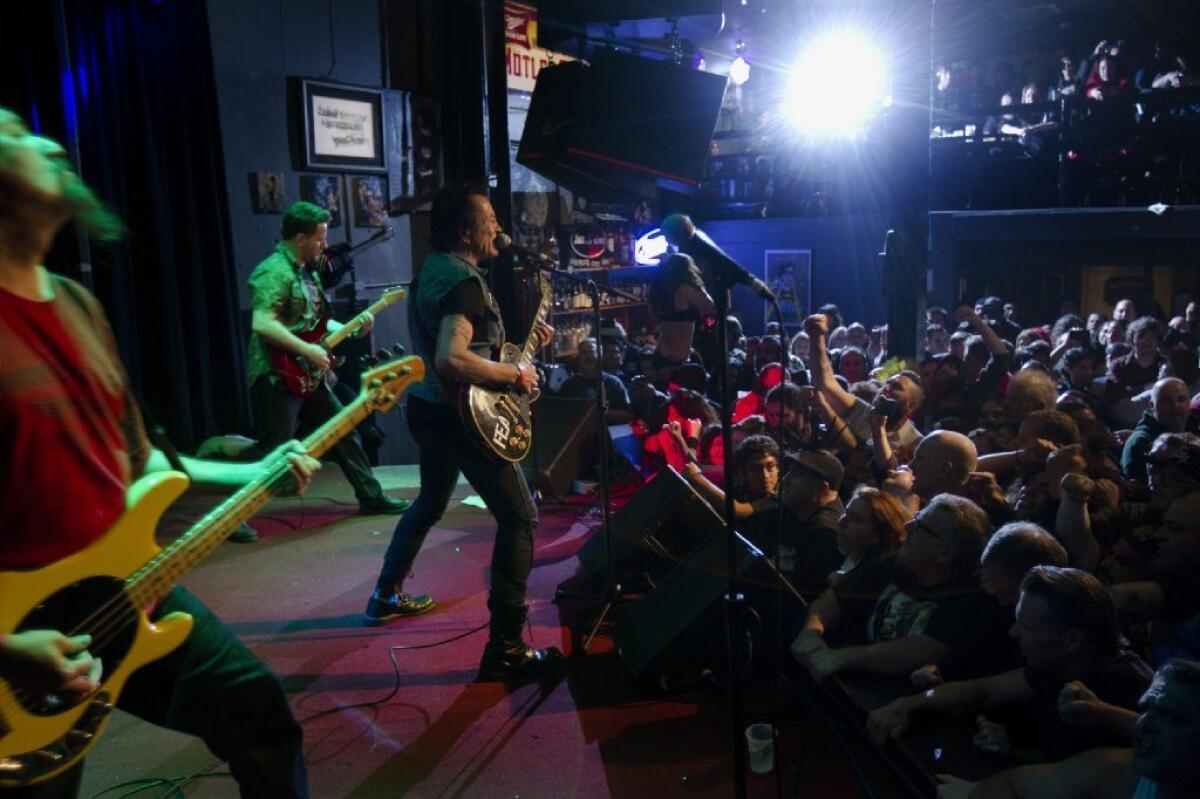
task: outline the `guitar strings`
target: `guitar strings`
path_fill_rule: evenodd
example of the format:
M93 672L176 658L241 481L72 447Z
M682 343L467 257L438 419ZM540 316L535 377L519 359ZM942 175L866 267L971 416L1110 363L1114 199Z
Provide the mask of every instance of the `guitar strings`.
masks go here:
M127 594L129 590L154 575L153 571L128 584L119 592L78 623L71 631L63 633L68 636L79 635L95 623L91 645L99 649L104 647L129 625L138 621L137 612L130 616L128 612ZM290 475L290 463L285 452L266 475L247 485L266 488L269 492L278 489ZM0 711L10 710L17 705L23 705L35 698L31 692L13 688L12 693L16 702L6 702L0 705ZM196 534L195 528L179 540L177 552L185 551L207 537ZM216 514L218 520L222 515L219 507L208 515ZM230 516L224 522L229 523Z
M78 635L95 620L97 626L90 634L93 640L89 647L103 648L132 623L138 623L140 608L132 616L127 612L129 591L156 574L152 567L145 575L127 578L123 589L78 623L71 631L63 633L68 636ZM265 474L238 490L250 493L265 487L269 494L278 489L291 475L291 466L287 452L281 452ZM321 447L323 440L333 435L336 441L339 421L344 421L339 414L312 433L304 442L305 452L325 452L329 447ZM21 709L36 698L31 691L10 686L13 700L9 701L0 696L0 716L15 709ZM210 537L202 535L194 528L167 548L175 548L173 554L185 552L198 543L207 541ZM222 509L228 501L209 513L215 522L230 511ZM405 391L406 385L393 392L391 399L397 398ZM368 407L370 402L359 406L347 406L347 411L352 407ZM160 553L149 562L153 563L161 557ZM350 419L354 414L346 414L345 419ZM223 521L228 524L231 516ZM197 526L206 524L203 520Z

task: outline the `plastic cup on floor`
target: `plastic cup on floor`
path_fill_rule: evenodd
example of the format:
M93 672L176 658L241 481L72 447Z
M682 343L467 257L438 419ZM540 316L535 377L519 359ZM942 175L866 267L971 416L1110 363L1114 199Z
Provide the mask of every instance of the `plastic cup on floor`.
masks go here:
M764 723L755 723L746 728L745 734L747 741L749 756L749 763L751 771L757 774L767 774L774 768L775 745L776 731L772 725Z

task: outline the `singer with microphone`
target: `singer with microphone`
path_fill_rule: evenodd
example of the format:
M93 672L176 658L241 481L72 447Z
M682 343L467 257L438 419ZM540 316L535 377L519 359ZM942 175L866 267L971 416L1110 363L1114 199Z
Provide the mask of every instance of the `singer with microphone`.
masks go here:
M292 204L283 215L281 237L272 254L257 265L248 280L253 307L252 332L248 345L247 367L256 438L252 457L264 458L279 446L297 435L297 428L315 429L342 410L342 406L324 382L304 398L290 392L272 360L272 351L282 350L326 371L331 367L331 355L318 343L319 336L339 330L343 325L329 317L329 303L323 288L321 271L325 265L329 211L307 201ZM355 436L346 436L327 455L337 462L354 491L362 514L392 514L404 512L409 502L387 496L372 472L370 462ZM370 332L374 319L366 311L347 324L360 325L359 336ZM246 526L229 539L245 543L256 539L253 531Z
M522 395L536 390L539 377L531 364L500 361L506 335L500 311L485 278L484 268L506 240L487 195L477 187L451 184L439 190L433 201L430 222L431 253L426 257L412 285L408 322L413 348L427 365L425 379L407 391L407 425L420 449L420 494L396 527L363 619L371 627L432 611L435 602L427 595L409 595L404 586L430 528L441 518L462 473L498 522L491 565L489 639L481 656L479 681L526 681L552 674L562 666L562 653L556 648L535 649L524 642L523 629L527 615L526 586L533 560L533 536L538 514L519 464L489 456L456 409L454 400L466 385L508 386ZM531 332L542 347L552 339L554 329L539 321Z

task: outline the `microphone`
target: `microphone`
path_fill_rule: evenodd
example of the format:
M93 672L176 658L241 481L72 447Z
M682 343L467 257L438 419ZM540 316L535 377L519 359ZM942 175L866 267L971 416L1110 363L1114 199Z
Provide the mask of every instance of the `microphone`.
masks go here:
M511 251L522 256L530 258L546 264L556 264L555 259L545 254L520 245L514 244L512 238L507 233L501 232L496 237L495 242L498 249Z
M672 214L664 219L661 226L665 238L682 252L692 257L705 272L714 278L719 288L729 288L735 283L741 283L767 301L776 301L775 295L765 283L750 273L722 250L706 233L696 227L690 217L682 214Z

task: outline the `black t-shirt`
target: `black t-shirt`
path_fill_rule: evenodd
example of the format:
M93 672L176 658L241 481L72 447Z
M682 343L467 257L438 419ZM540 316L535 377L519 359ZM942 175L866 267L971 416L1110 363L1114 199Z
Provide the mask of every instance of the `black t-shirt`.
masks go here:
M616 376L608 372L603 372L602 377L605 395L605 399L610 410L631 410L631 403L628 392L623 382ZM565 398L595 400L595 381L577 374L570 376L560 387L556 395Z
M829 504L822 506L805 519L791 522L785 519L779 568L791 577L797 590L806 594L820 594L827 586L827 576L841 565L844 557L837 546L836 536L838 521L844 513L844 506L839 499Z
M744 494L735 493L735 498L752 506L752 514L740 520L737 526L740 532L760 549L773 558L777 550L776 543L781 533L780 522L781 505L778 494L770 494L755 500L748 500ZM785 531L788 525L794 523L794 519L786 513L782 527Z
M951 653L942 670L956 678L996 671L996 663L992 657L1007 639L1007 630L1011 623L1011 611L1006 611L980 589L973 579L930 587L918 585L909 573L900 567L893 553L872 560L853 570L835 585L834 592L843 611L843 620L837 635L840 642L847 644L877 643L904 637L926 635L949 647Z
M475 279L467 279L460 283L442 299L439 309L442 316L461 314L471 323L473 328L472 343L487 343L486 304L481 288Z
M1104 747L1126 747L1131 744L1128 740L1100 728L1067 724L1059 717L1057 699L1066 682L1056 677L1037 672L1026 666L1024 677L1036 695L1035 706L1037 745L1046 761L1058 761L1088 749ZM1152 669L1134 653L1124 650L1080 680L1104 702L1130 710L1136 710L1138 701L1150 684L1153 674Z

